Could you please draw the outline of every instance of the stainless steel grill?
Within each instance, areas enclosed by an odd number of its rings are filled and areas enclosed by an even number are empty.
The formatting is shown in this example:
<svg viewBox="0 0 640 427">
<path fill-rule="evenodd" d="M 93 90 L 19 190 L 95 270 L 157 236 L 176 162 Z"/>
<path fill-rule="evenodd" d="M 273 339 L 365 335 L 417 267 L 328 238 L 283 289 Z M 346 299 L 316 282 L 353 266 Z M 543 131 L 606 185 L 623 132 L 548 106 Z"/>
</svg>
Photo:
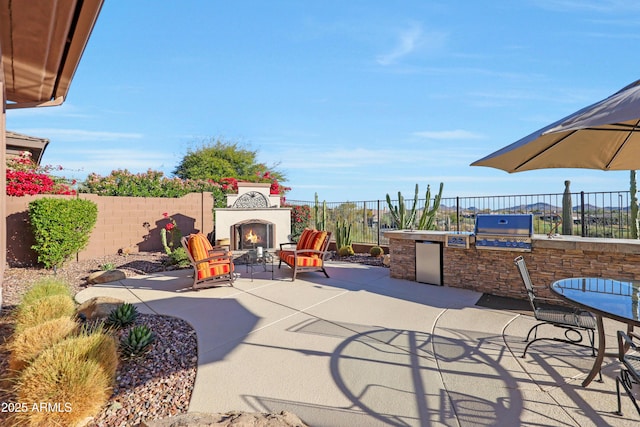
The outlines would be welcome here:
<svg viewBox="0 0 640 427">
<path fill-rule="evenodd" d="M 476 239 L 475 245 L 477 249 L 499 250 L 523 252 L 530 252 L 533 233 L 533 215 L 529 214 L 498 214 L 494 215 L 476 215 L 475 233 Z"/>
</svg>

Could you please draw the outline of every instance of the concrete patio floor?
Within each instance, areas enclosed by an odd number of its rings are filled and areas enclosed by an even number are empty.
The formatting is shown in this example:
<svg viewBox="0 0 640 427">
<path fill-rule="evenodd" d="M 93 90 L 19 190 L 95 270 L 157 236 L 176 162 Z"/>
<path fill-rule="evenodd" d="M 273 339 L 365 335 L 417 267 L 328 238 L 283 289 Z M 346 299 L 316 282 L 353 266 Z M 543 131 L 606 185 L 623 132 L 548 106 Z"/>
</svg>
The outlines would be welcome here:
<svg viewBox="0 0 640 427">
<path fill-rule="evenodd" d="M 284 266 L 271 281 L 271 273 L 256 273 L 252 282 L 241 265 L 236 268 L 242 276 L 233 286 L 189 291 L 191 269 L 137 277 L 87 288 L 77 295 L 79 303 L 95 296 L 112 296 L 136 304 L 141 312 L 176 316 L 189 322 L 197 332 L 199 350 L 197 376 L 189 412 L 225 412 L 230 410 L 268 412 L 291 411 L 311 426 L 613 426 L 640 425 L 640 418 L 626 395 L 623 400 L 624 418 L 616 415 L 615 379 L 619 366 L 614 357 L 607 357 L 603 366 L 603 382 L 593 381 L 586 389 L 580 385 L 594 361 L 588 349 L 543 340 L 531 346 L 526 358 L 521 358 L 526 332 L 534 323 L 534 318 L 513 311 L 490 309 L 474 305 L 482 294 L 454 288 L 433 286 L 390 278 L 388 269 L 348 263 L 331 262 L 327 268 L 331 279 L 319 273 L 300 274 L 295 282 L 291 282 L 291 271 Z M 606 321 L 607 347 L 614 353 L 616 329 L 626 329 L 621 323 Z M 545 333 L 561 333 L 550 326 Z"/>
</svg>

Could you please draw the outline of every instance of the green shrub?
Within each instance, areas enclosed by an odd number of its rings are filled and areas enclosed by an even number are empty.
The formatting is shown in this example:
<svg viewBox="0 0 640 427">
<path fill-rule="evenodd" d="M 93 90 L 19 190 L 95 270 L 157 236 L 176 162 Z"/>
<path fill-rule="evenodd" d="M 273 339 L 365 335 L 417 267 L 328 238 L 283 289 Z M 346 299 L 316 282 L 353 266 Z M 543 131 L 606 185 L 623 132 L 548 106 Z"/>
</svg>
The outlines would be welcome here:
<svg viewBox="0 0 640 427">
<path fill-rule="evenodd" d="M 112 336 L 102 331 L 89 334 L 68 338 L 43 351 L 23 372 L 16 382 L 16 400 L 31 408 L 43 401 L 64 405 L 58 410 L 29 411 L 16 413 L 15 425 L 77 425 L 88 417 L 96 415 L 109 398 L 112 392 L 118 360 L 116 341 Z"/>
<path fill-rule="evenodd" d="M 355 254 L 355 253 L 352 246 L 350 245 L 345 245 L 347 246 L 342 246 L 338 251 L 338 255 L 342 257 L 351 256 Z"/>
<path fill-rule="evenodd" d="M 309 206 L 303 205 L 288 205 L 286 203 L 283 207 L 291 207 L 291 241 L 297 242 L 305 228 L 309 227 L 309 223 L 311 218 L 311 210 Z"/>
<path fill-rule="evenodd" d="M 115 269 L 115 265 L 112 263 L 104 263 L 106 264 L 102 264 L 98 267 L 100 267 L 100 270 L 104 271 L 108 271 L 113 270 Z"/>
<path fill-rule="evenodd" d="M 20 333 L 26 329 L 40 324 L 47 321 L 63 317 L 68 318 L 73 318 L 75 311 L 75 304 L 71 295 L 50 295 L 52 296 L 43 297 L 27 304 L 21 303 L 16 310 L 15 333 Z"/>
<path fill-rule="evenodd" d="M 188 179 L 184 180 L 177 177 L 173 178 L 164 177 L 164 172 L 149 170 L 145 173 L 138 173 L 134 174 L 125 169 L 113 170 L 109 176 L 104 177 L 94 173 L 89 174 L 87 178 L 80 186 L 79 192 L 96 194 L 106 196 L 153 197 L 177 198 L 193 192 L 212 192 L 215 201 L 221 200 L 224 204 L 220 207 L 226 207 L 226 197 L 220 185 L 212 180 L 198 179 Z"/>
<path fill-rule="evenodd" d="M 46 268 L 56 267 L 61 265 L 72 255 L 84 248 L 88 243 L 91 231 L 95 225 L 97 218 L 97 206 L 93 201 L 79 199 L 42 198 L 29 203 L 29 217 L 36 244 L 32 246 L 38 255 L 38 261 L 44 264 Z"/>
<path fill-rule="evenodd" d="M 56 295 L 63 295 L 71 297 L 72 295 L 69 285 L 64 281 L 55 277 L 45 277 L 47 278 L 38 279 L 24 295 L 21 300 L 21 305 L 28 305 L 41 298 Z"/>
<path fill-rule="evenodd" d="M 189 261 L 187 253 L 183 247 L 178 247 L 172 251 L 169 255 L 169 259 L 168 264 L 171 265 L 175 265 L 179 267 L 186 267 L 190 265 L 190 261 Z"/>
<path fill-rule="evenodd" d="M 26 328 L 20 333 L 14 335 L 8 344 L 8 348 L 10 352 L 9 363 L 9 368 L 13 371 L 18 371 L 23 369 L 43 351 L 78 331 L 79 325 L 72 319 L 63 317 L 47 321 L 32 327 Z"/>
<path fill-rule="evenodd" d="M 369 252 L 371 256 L 378 257 L 382 255 L 384 255 L 384 251 L 381 247 L 377 246 L 373 246 L 370 250 Z"/>
</svg>

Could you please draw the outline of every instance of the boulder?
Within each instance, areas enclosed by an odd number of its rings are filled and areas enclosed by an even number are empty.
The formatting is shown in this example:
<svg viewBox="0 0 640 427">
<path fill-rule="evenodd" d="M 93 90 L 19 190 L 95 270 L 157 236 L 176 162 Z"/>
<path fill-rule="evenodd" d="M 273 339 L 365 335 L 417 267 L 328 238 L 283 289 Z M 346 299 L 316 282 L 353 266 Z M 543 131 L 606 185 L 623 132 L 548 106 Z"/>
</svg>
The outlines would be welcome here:
<svg viewBox="0 0 640 427">
<path fill-rule="evenodd" d="M 111 311 L 124 303 L 124 301 L 116 298 L 100 296 L 98 297 L 94 297 L 86 301 L 78 306 L 77 311 L 78 316 L 87 320 L 93 320 L 108 317 Z"/>
<path fill-rule="evenodd" d="M 276 414 L 272 413 L 246 412 L 231 411 L 226 413 L 214 413 L 210 414 L 202 413 L 188 413 L 158 420 L 146 421 L 140 424 L 141 427 L 218 427 L 308 427 L 295 414 L 285 411 Z"/>
<path fill-rule="evenodd" d="M 105 271 L 99 271 L 91 273 L 87 279 L 87 284 L 100 284 L 105 283 L 122 280 L 126 278 L 126 276 L 124 272 L 120 270 L 109 270 Z"/>
<path fill-rule="evenodd" d="M 390 254 L 385 254 L 383 260 L 383 265 L 389 267 L 391 262 L 391 259 Z"/>
</svg>

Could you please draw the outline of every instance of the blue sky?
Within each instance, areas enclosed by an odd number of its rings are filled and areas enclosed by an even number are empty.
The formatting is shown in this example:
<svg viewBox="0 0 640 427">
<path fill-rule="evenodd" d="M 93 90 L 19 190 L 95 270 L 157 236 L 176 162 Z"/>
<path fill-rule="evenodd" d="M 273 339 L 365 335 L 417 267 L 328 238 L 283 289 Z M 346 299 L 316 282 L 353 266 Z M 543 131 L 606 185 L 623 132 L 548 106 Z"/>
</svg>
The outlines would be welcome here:
<svg viewBox="0 0 640 427">
<path fill-rule="evenodd" d="M 561 193 L 568 178 L 573 191 L 616 191 L 629 189 L 629 173 L 565 169 L 510 173 L 468 164 L 618 90 L 640 77 L 640 57 L 636 54 L 640 33 L 640 3 L 629 0 L 504 0 L 484 1 L 454 0 L 246 1 L 184 1 L 174 2 L 106 0 L 63 107 L 7 111 L 7 129 L 51 140 L 42 163 L 64 166 L 66 176 L 83 180 L 90 171 L 107 176 L 113 169 L 126 168 L 135 173 L 158 169 L 169 176 L 190 147 L 197 147 L 211 138 L 221 138 L 258 151 L 258 159 L 286 173 L 291 200 L 313 200 L 314 192 L 327 201 L 383 200 L 386 194 L 411 196 L 417 182 L 423 195 L 428 183 L 435 188 L 443 181 L 445 197 L 517 194 Z"/>
</svg>

